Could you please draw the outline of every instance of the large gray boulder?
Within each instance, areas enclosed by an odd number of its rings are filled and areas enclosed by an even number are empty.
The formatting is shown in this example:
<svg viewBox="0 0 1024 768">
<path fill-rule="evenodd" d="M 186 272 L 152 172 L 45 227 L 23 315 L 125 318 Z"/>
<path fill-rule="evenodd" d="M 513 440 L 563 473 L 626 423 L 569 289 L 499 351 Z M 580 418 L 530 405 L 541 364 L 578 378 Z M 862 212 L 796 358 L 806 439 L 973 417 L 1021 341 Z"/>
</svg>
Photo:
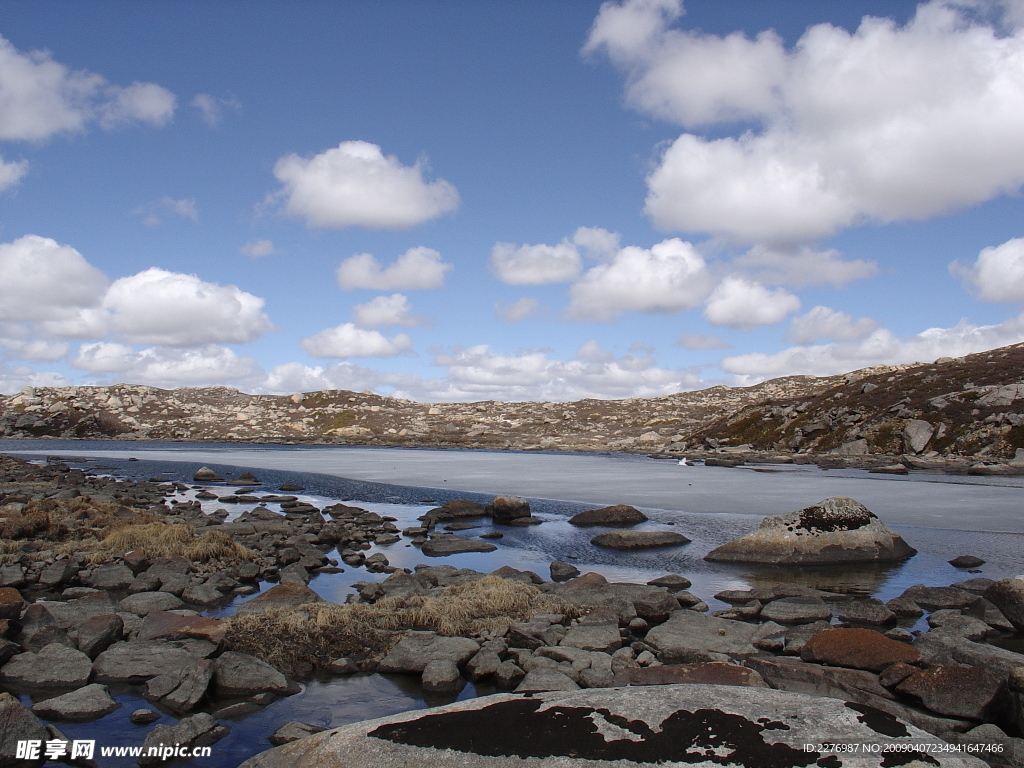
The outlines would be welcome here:
<svg viewBox="0 0 1024 768">
<path fill-rule="evenodd" d="M 889 765 L 894 750 L 908 763 L 916 758 L 937 768 L 984 768 L 985 762 L 970 756 L 949 757 L 940 740 L 886 713 L 859 704 L 775 690 L 714 685 L 667 685 L 660 686 L 535 693 L 530 697 L 503 694 L 352 724 L 297 740 L 250 758 L 240 768 L 293 768 L 298 765 L 322 768 L 382 768 L 407 765 L 419 768 L 512 768 L 534 763 L 569 768 L 589 768 L 604 763 L 622 768 L 660 764 L 685 765 L 696 767 L 853 765 L 849 754 L 804 748 L 825 743 L 871 743 L 890 747 L 855 756 L 858 768 Z"/>
<path fill-rule="evenodd" d="M 905 426 L 902 434 L 905 448 L 907 453 L 913 454 L 917 454 L 924 450 L 934 434 L 935 428 L 928 422 L 923 420 L 915 419 L 909 421 Z"/>
<path fill-rule="evenodd" d="M 1014 577 L 995 582 L 986 589 L 984 597 L 996 606 L 1010 623 L 1019 631 L 1024 631 L 1024 577 Z"/>
<path fill-rule="evenodd" d="M 748 623 L 711 616 L 691 611 L 678 611 L 666 622 L 655 627 L 648 632 L 645 642 L 654 649 L 658 659 L 664 663 L 693 663 L 730 660 L 751 656 L 759 652 L 753 644 L 753 638 L 759 627 Z"/>
<path fill-rule="evenodd" d="M 249 696 L 265 692 L 281 695 L 288 695 L 298 692 L 299 687 L 270 665 L 250 655 L 234 651 L 227 651 L 215 660 L 213 679 L 214 689 L 219 696 Z"/>
<path fill-rule="evenodd" d="M 46 728 L 36 715 L 22 705 L 17 698 L 6 692 L 0 692 L 0 766 L 13 766 L 18 764 L 15 758 L 19 741 L 33 740 L 42 742 L 50 737 Z"/>
<path fill-rule="evenodd" d="M 200 657 L 178 643 L 158 641 L 117 642 L 98 655 L 93 666 L 97 682 L 141 684 L 151 678 L 189 666 L 198 661 Z"/>
<path fill-rule="evenodd" d="M 29 687 L 58 688 L 62 687 L 75 688 L 85 685 L 88 681 L 92 670 L 92 662 L 86 654 L 58 643 L 51 643 L 43 648 L 37 653 L 27 652 L 13 657 L 0 671 L 0 681 L 7 684 Z"/>
<path fill-rule="evenodd" d="M 479 651 L 480 645 L 475 641 L 468 638 L 440 636 L 432 632 L 410 632 L 398 642 L 392 650 L 387 654 L 378 667 L 378 673 L 422 673 L 429 662 L 437 660 L 453 661 L 460 668 Z"/>
<path fill-rule="evenodd" d="M 810 507 L 780 515 L 768 517 L 752 532 L 712 550 L 704 559 L 716 562 L 739 562 L 781 564 L 822 564 L 883 561 L 898 561 L 916 554 L 915 550 L 860 503 L 845 497 L 831 497 Z"/>
<path fill-rule="evenodd" d="M 487 542 L 451 534 L 440 534 L 429 540 L 422 545 L 421 551 L 424 555 L 432 557 L 441 557 L 456 554 L 475 552 L 491 552 L 497 550 L 496 546 Z"/>
<path fill-rule="evenodd" d="M 32 706 L 32 711 L 39 716 L 51 719 L 80 722 L 85 722 L 98 719 L 122 706 L 111 697 L 105 685 L 94 683 L 69 693 L 39 702 Z"/>
</svg>

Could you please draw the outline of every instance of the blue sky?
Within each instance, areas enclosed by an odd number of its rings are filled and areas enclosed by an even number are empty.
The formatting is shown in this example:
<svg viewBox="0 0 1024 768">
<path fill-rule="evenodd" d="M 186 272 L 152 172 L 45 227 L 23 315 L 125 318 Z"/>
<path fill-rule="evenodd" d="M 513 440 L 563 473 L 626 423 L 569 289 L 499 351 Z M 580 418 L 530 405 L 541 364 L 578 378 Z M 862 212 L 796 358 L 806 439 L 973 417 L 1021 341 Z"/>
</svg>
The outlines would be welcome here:
<svg viewBox="0 0 1024 768">
<path fill-rule="evenodd" d="M 0 2 L 0 392 L 35 385 L 142 383 L 163 387 L 225 385 L 256 393 L 363 388 L 424 401 L 649 396 L 721 383 L 741 385 L 787 374 L 822 374 L 964 354 L 1024 340 L 1024 1 L 774 3 L 750 0 L 617 0 L 608 3 L 338 2 Z"/>
</svg>

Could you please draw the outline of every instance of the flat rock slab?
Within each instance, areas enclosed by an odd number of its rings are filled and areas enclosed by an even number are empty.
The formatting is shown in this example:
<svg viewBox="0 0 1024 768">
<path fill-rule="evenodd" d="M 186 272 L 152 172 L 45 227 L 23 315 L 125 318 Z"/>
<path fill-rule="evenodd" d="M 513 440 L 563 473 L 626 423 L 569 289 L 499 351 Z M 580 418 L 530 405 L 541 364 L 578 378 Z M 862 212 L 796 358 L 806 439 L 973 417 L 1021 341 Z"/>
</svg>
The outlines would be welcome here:
<svg viewBox="0 0 1024 768">
<path fill-rule="evenodd" d="M 378 673 L 421 673 L 429 662 L 437 660 L 453 661 L 459 668 L 479 651 L 480 647 L 477 642 L 468 638 L 439 636 L 431 632 L 410 632 L 398 642 L 382 661 L 378 667 Z"/>
<path fill-rule="evenodd" d="M 28 652 L 14 656 L 0 671 L 0 682 L 27 687 L 76 688 L 84 685 L 88 682 L 93 665 L 91 659 L 82 652 L 57 643 L 51 643 L 43 648 L 37 653 Z"/>
<path fill-rule="evenodd" d="M 200 657 L 180 645 L 163 641 L 133 641 L 116 643 L 100 654 L 93 665 L 96 681 L 101 682 L 128 683 L 141 683 L 151 678 L 186 667 L 198 661 Z"/>
<path fill-rule="evenodd" d="M 31 708 L 36 715 L 49 719 L 82 722 L 98 719 L 122 706 L 111 697 L 105 685 L 94 683 L 72 692 L 36 703 Z"/>
<path fill-rule="evenodd" d="M 621 531 L 599 534 L 591 539 L 591 543 L 601 547 L 622 550 L 634 550 L 683 545 L 691 540 L 682 534 L 666 531 Z"/>
<path fill-rule="evenodd" d="M 703 767 L 804 766 L 854 766 L 861 768 L 889 765 L 890 751 L 856 756 L 804 750 L 804 745 L 839 742 L 901 744 L 911 751 L 898 754 L 941 768 L 985 768 L 985 763 L 974 757 L 948 757 L 937 738 L 868 706 L 780 691 L 711 685 L 671 685 L 667 686 L 538 693 L 528 698 L 516 695 L 496 695 L 349 725 L 310 736 L 252 757 L 241 768 L 293 768 L 298 765 L 326 768 L 441 768 L 518 768 L 532 764 L 566 768 L 591 768 L 606 764 L 621 768 L 667 764 Z M 935 745 L 935 752 L 923 752 L 921 745 Z"/>
<path fill-rule="evenodd" d="M 295 608 L 301 605 L 325 602 L 315 591 L 302 584 L 286 583 L 277 585 L 266 591 L 241 604 L 236 611 L 237 615 L 246 615 L 270 609 L 287 608 Z"/>
<path fill-rule="evenodd" d="M 768 688 L 767 684 L 758 672 L 743 666 L 718 662 L 694 664 L 670 664 L 640 668 L 624 668 L 614 676 L 614 686 L 688 684 L 708 684 Z"/>
<path fill-rule="evenodd" d="M 695 663 L 715 661 L 727 661 L 731 658 L 751 656 L 759 652 L 752 642 L 757 626 L 738 621 L 729 620 L 690 611 L 679 611 L 666 622 L 651 629 L 645 639 L 646 644 L 654 648 L 659 660 L 665 663 Z"/>
<path fill-rule="evenodd" d="M 588 510 L 579 513 L 569 519 L 570 524 L 577 526 L 623 525 L 632 525 L 647 521 L 648 517 L 631 505 L 614 505 L 596 509 Z"/>
<path fill-rule="evenodd" d="M 781 515 L 766 517 L 755 531 L 712 550 L 704 559 L 716 562 L 740 562 L 778 564 L 823 564 L 853 562 L 898 561 L 914 555 L 916 551 L 865 507 L 851 498 L 833 497 L 806 508 Z"/>
<path fill-rule="evenodd" d="M 432 557 L 439 557 L 472 552 L 491 552 L 497 550 L 496 546 L 487 542 L 451 534 L 442 534 L 425 542 L 422 546 L 421 551 L 424 555 Z"/>
<path fill-rule="evenodd" d="M 921 653 L 912 646 L 886 637 L 875 630 L 855 628 L 838 628 L 821 631 L 810 638 L 801 649 L 801 657 L 804 661 L 878 672 L 897 662 L 913 664 L 921 660 Z"/>
</svg>

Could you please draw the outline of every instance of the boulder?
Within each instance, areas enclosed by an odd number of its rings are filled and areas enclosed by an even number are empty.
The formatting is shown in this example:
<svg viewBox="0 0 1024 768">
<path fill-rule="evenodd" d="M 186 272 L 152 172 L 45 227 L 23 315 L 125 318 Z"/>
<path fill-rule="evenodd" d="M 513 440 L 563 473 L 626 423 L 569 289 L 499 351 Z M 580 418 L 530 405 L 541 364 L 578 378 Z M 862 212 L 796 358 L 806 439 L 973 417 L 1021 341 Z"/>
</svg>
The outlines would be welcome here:
<svg viewBox="0 0 1024 768">
<path fill-rule="evenodd" d="M 1024 655 L 991 644 L 974 642 L 939 629 L 927 632 L 921 635 L 914 641 L 913 648 L 919 652 L 923 661 L 930 665 L 958 665 L 974 666 L 998 672 L 1004 676 L 1009 675 L 1018 667 L 1024 667 Z"/>
<path fill-rule="evenodd" d="M 867 743 L 896 746 L 903 764 L 916 760 L 938 768 L 985 768 L 981 759 L 945 752 L 944 742 L 884 712 L 855 703 L 766 689 L 708 685 L 669 685 L 643 688 L 620 688 L 541 692 L 528 697 L 517 694 L 500 694 L 348 725 L 301 739 L 250 758 L 240 768 L 293 768 L 298 765 L 325 768 L 376 768 L 405 765 L 421 768 L 447 768 L 455 764 L 508 768 L 529 763 L 557 765 L 561 768 L 589 768 L 606 762 L 624 768 L 649 765 L 735 766 L 834 766 L 852 764 L 865 768 L 892 764 L 890 749 L 858 755 L 853 762 L 848 753 L 806 750 L 804 744 Z"/>
<path fill-rule="evenodd" d="M 213 679 L 214 688 L 218 696 L 249 696 L 265 692 L 281 695 L 289 695 L 298 692 L 299 687 L 290 681 L 274 667 L 250 655 L 234 651 L 229 651 L 224 653 L 215 660 Z"/>
<path fill-rule="evenodd" d="M 896 614 L 877 598 L 858 598 L 843 602 L 837 609 L 837 618 L 842 622 L 853 624 L 884 625 L 896 622 Z"/>
<path fill-rule="evenodd" d="M 977 600 L 977 595 L 965 590 L 954 587 L 930 587 L 923 585 L 914 585 L 905 590 L 902 594 L 902 598 L 909 600 L 926 609 L 931 610 L 962 608 L 967 607 Z"/>
<path fill-rule="evenodd" d="M 646 635 L 645 642 L 656 653 L 658 660 L 666 664 L 679 663 L 694 663 L 740 659 L 757 654 L 758 650 L 752 643 L 757 627 L 747 623 L 720 618 L 689 611 L 678 611 L 666 622 L 651 629 Z"/>
<path fill-rule="evenodd" d="M 290 721 L 277 729 L 268 737 L 271 744 L 278 746 L 292 742 L 310 735 L 324 731 L 324 727 L 295 721 Z"/>
<path fill-rule="evenodd" d="M 591 543 L 597 546 L 620 550 L 634 550 L 673 546 L 689 543 L 690 539 L 680 533 L 665 531 L 620 531 L 600 534 L 591 539 Z"/>
<path fill-rule="evenodd" d="M 92 669 L 92 662 L 87 655 L 82 652 L 59 643 L 52 643 L 42 648 L 38 653 L 28 652 L 16 655 L 0 669 L 0 680 L 6 684 L 35 688 L 77 688 L 83 686 L 88 682 Z"/>
<path fill-rule="evenodd" d="M 98 567 L 84 580 L 87 585 L 94 588 L 104 590 L 127 590 L 137 576 L 127 565 L 117 564 L 110 564 Z"/>
<path fill-rule="evenodd" d="M 624 583 L 610 583 L 600 574 L 588 573 L 557 586 L 552 592 L 569 604 L 585 609 L 606 608 L 614 611 L 620 623 L 625 623 L 638 616 L 648 621 L 664 621 L 670 613 L 679 608 L 678 598 L 666 588 Z"/>
<path fill-rule="evenodd" d="M 820 598 L 809 596 L 796 596 L 774 600 L 764 605 L 760 611 L 760 615 L 762 619 L 783 624 L 806 624 L 818 621 L 830 621 L 832 614 L 831 608 Z"/>
<path fill-rule="evenodd" d="M 290 583 L 277 585 L 245 602 L 238 606 L 237 615 L 245 615 L 270 609 L 295 608 L 301 605 L 324 602 L 323 598 L 307 586 L 301 584 Z"/>
<path fill-rule="evenodd" d="M 440 534 L 422 544 L 421 551 L 424 555 L 432 557 L 442 557 L 457 554 L 472 552 L 491 552 L 497 550 L 496 546 L 487 542 L 451 534 Z"/>
<path fill-rule="evenodd" d="M 1002 702 L 1005 695 L 1005 676 L 992 671 L 971 666 L 946 666 L 940 665 L 913 674 L 898 685 L 895 690 L 919 698 L 925 707 L 940 714 L 979 720 L 987 719 Z"/>
<path fill-rule="evenodd" d="M 615 674 L 613 684 L 617 686 L 638 685 L 659 685 L 682 684 L 725 685 L 764 688 L 768 687 L 764 680 L 758 672 L 743 666 L 719 662 L 692 664 L 667 664 L 658 666 L 626 668 Z"/>
<path fill-rule="evenodd" d="M 25 606 L 25 603 L 19 591 L 12 587 L 0 587 L 0 620 L 17 620 Z"/>
<path fill-rule="evenodd" d="M 155 611 L 148 614 L 143 621 L 137 636 L 137 640 L 180 640 L 189 638 L 205 640 L 219 645 L 227 632 L 227 623 L 220 619 L 201 616 L 192 616 L 160 611 Z"/>
<path fill-rule="evenodd" d="M 985 590 L 984 597 L 993 604 L 1018 631 L 1024 631 L 1024 578 L 1014 577 L 995 582 Z"/>
<path fill-rule="evenodd" d="M 558 669 L 546 667 L 537 667 L 527 672 L 521 683 L 515 688 L 517 694 L 547 691 L 572 691 L 579 690 L 579 685 L 569 676 Z"/>
<path fill-rule="evenodd" d="M 986 561 L 976 556 L 970 555 L 960 555 L 948 561 L 948 562 L 955 567 L 965 569 L 979 568 L 980 566 L 984 565 Z"/>
<path fill-rule="evenodd" d="M 42 743 L 50 737 L 45 725 L 28 709 L 21 705 L 17 698 L 6 692 L 0 692 L 0 766 L 14 766 L 18 764 L 14 759 L 19 742 L 33 740 Z"/>
<path fill-rule="evenodd" d="M 530 517 L 531 513 L 529 502 L 517 496 L 509 495 L 503 495 L 495 498 L 485 509 L 485 514 L 490 515 L 495 523 L 507 523 L 512 520 Z"/>
<path fill-rule="evenodd" d="M 478 682 L 495 674 L 502 661 L 496 650 L 484 647 L 466 663 L 464 670 L 469 679 L 474 682 Z"/>
<path fill-rule="evenodd" d="M 206 693 L 214 673 L 214 662 L 208 659 L 204 659 L 188 666 L 156 676 L 147 681 L 144 696 L 149 700 L 156 702 L 173 711 L 179 713 L 190 711 L 202 700 Z"/>
<path fill-rule="evenodd" d="M 632 525 L 647 521 L 648 517 L 631 505 L 614 505 L 596 509 L 588 510 L 577 514 L 569 519 L 570 524 L 577 526 L 614 525 Z"/>
<path fill-rule="evenodd" d="M 94 683 L 69 693 L 42 701 L 33 705 L 31 709 L 38 716 L 50 719 L 79 722 L 85 722 L 98 719 L 122 706 L 111 697 L 105 685 Z"/>
<path fill-rule="evenodd" d="M 573 565 L 557 560 L 551 563 L 549 569 L 552 581 L 557 582 L 563 582 L 576 577 L 580 575 L 580 570 Z"/>
<path fill-rule="evenodd" d="M 688 589 L 693 584 L 690 580 L 683 576 L 676 574 L 667 574 L 647 582 L 648 586 L 664 587 L 674 592 Z"/>
<path fill-rule="evenodd" d="M 453 661 L 444 659 L 436 659 L 427 663 L 421 675 L 421 686 L 425 692 L 439 694 L 455 694 L 462 690 L 466 682 L 461 675 L 458 667 Z"/>
<path fill-rule="evenodd" d="M 211 469 L 207 467 L 202 467 L 195 472 L 193 479 L 194 482 L 223 482 L 224 478 L 220 476 Z"/>
<path fill-rule="evenodd" d="M 862 504 L 846 497 L 831 497 L 810 507 L 785 514 L 765 518 L 755 531 L 712 550 L 704 559 L 716 562 L 743 562 L 777 564 L 820 564 L 903 560 L 917 553 L 901 537 L 886 526 Z"/>
<path fill-rule="evenodd" d="M 119 605 L 120 610 L 145 617 L 152 611 L 168 611 L 183 608 L 184 604 L 181 599 L 168 592 L 141 592 L 124 598 Z"/>
<path fill-rule="evenodd" d="M 201 657 L 178 644 L 162 641 L 133 641 L 131 642 L 118 642 L 99 654 L 94 663 L 95 680 L 98 682 L 138 684 L 156 676 L 182 668 L 197 662 Z"/>
<path fill-rule="evenodd" d="M 165 765 L 165 759 L 160 753 L 160 748 L 171 745 L 187 749 L 212 745 L 229 733 L 227 726 L 220 725 L 209 713 L 199 713 L 179 720 L 174 726 L 158 725 L 147 735 L 142 745 L 142 756 L 138 760 L 139 768 L 148 768 Z"/>
<path fill-rule="evenodd" d="M 432 632 L 409 632 L 395 645 L 378 666 L 378 673 L 421 673 L 429 662 L 437 660 L 446 660 L 455 663 L 459 668 L 479 651 L 480 647 L 477 642 L 468 638 L 440 636 Z"/>
<path fill-rule="evenodd" d="M 116 642 L 122 639 L 124 632 L 124 620 L 116 614 L 107 614 L 90 617 L 78 627 L 78 649 L 94 660 L 100 653 Z"/>
<path fill-rule="evenodd" d="M 587 651 L 611 653 L 623 646 L 617 622 L 598 624 L 582 624 L 570 627 L 559 643 L 560 646 L 576 648 Z"/>
<path fill-rule="evenodd" d="M 182 600 L 189 604 L 202 607 L 209 607 L 225 600 L 225 596 L 213 586 L 206 583 L 189 585 L 182 591 L 181 596 Z"/>
<path fill-rule="evenodd" d="M 817 633 L 806 642 L 799 654 L 804 661 L 878 672 L 897 662 L 912 664 L 921 661 L 921 656 L 917 649 L 905 643 L 889 639 L 876 630 L 856 628 L 834 628 Z"/>
<path fill-rule="evenodd" d="M 912 419 L 905 426 L 902 433 L 903 440 L 906 453 L 917 454 L 924 450 L 934 434 L 935 429 L 929 422 L 916 419 Z"/>
</svg>

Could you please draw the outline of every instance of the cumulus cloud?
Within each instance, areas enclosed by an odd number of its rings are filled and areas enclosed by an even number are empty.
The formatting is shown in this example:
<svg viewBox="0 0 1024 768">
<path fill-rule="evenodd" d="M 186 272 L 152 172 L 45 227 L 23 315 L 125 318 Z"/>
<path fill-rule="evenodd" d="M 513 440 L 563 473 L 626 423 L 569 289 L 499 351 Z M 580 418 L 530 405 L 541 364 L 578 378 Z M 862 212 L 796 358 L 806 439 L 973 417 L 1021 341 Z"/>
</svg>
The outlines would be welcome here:
<svg viewBox="0 0 1024 768">
<path fill-rule="evenodd" d="M 721 337 L 715 334 L 681 334 L 675 339 L 674 346 L 693 351 L 704 350 L 711 350 L 728 348 L 730 345 L 724 341 Z"/>
<path fill-rule="evenodd" d="M 705 262 L 690 243 L 674 238 L 659 243 L 648 249 L 632 246 L 622 248 L 608 262 L 592 267 L 570 288 L 569 318 L 580 320 L 609 320 L 627 311 L 672 312 L 689 309 L 699 304 L 710 286 L 710 279 Z"/>
<path fill-rule="evenodd" d="M 73 367 L 101 375 L 101 380 L 110 383 L 117 382 L 138 383 L 167 388 L 186 386 L 208 386 L 229 383 L 250 384 L 262 381 L 263 373 L 254 358 L 239 355 L 229 348 L 211 344 L 189 349 L 161 347 L 153 347 L 135 351 L 130 347 L 119 343 L 97 342 L 82 345 L 70 363 Z"/>
<path fill-rule="evenodd" d="M 729 276 L 721 281 L 708 298 L 704 315 L 713 324 L 739 329 L 749 330 L 760 326 L 773 324 L 781 321 L 788 315 L 799 310 L 800 302 L 798 298 L 783 289 L 772 289 L 738 276 Z"/>
<path fill-rule="evenodd" d="M 582 253 L 590 258 L 601 261 L 608 260 L 616 254 L 620 248 L 621 235 L 598 227 L 579 227 L 573 235 L 572 242 L 581 249 Z"/>
<path fill-rule="evenodd" d="M 766 284 L 784 284 L 797 287 L 824 285 L 841 288 L 854 281 L 872 277 L 879 273 L 878 263 L 859 259 L 845 260 L 836 249 L 819 250 L 805 246 L 799 246 L 786 248 L 770 247 L 758 244 L 732 262 L 734 267 L 750 272 L 760 282 Z"/>
<path fill-rule="evenodd" d="M 237 111 L 241 111 L 241 104 L 237 99 L 216 97 L 209 94 L 202 93 L 196 95 L 189 104 L 198 110 L 205 124 L 211 128 L 217 127 L 222 121 L 225 109 L 231 109 Z"/>
<path fill-rule="evenodd" d="M 421 246 L 412 248 L 400 255 L 394 263 L 383 269 L 373 255 L 367 253 L 357 254 L 343 261 L 336 270 L 337 283 L 344 290 L 360 289 L 383 290 L 425 290 L 441 288 L 444 282 L 445 273 L 453 268 L 453 264 L 442 262 L 440 254 L 435 250 Z"/>
<path fill-rule="evenodd" d="M 351 323 L 344 323 L 333 328 L 326 329 L 310 337 L 302 339 L 301 346 L 303 350 L 317 357 L 339 358 L 358 357 L 391 357 L 410 350 L 412 345 L 410 337 L 405 334 L 398 334 L 389 339 L 378 331 L 362 329 Z"/>
<path fill-rule="evenodd" d="M 91 122 L 97 122 L 106 130 L 128 123 L 139 122 L 160 127 L 170 122 L 175 106 L 175 97 L 170 91 L 154 83 L 135 82 L 128 86 L 111 85 L 100 75 L 86 71 L 72 71 L 52 58 L 51 53 L 44 51 L 19 52 L 8 40 L 0 37 L 0 139 L 38 141 L 47 139 L 56 134 L 82 131 Z"/>
<path fill-rule="evenodd" d="M 845 312 L 837 311 L 825 306 L 817 305 L 807 313 L 792 319 L 786 339 L 798 344 L 810 344 L 823 339 L 832 339 L 838 341 L 857 341 L 865 338 L 878 328 L 878 324 L 875 320 L 865 317 L 855 319 Z"/>
<path fill-rule="evenodd" d="M 913 19 L 901 27 L 889 19 L 865 17 L 854 33 L 824 23 L 810 27 L 791 49 L 770 31 L 751 39 L 738 32 L 723 36 L 681 30 L 671 25 L 682 13 L 681 0 L 627 0 L 603 4 L 584 50 L 604 53 L 627 73 L 627 98 L 636 108 L 691 129 L 739 122 L 756 127 L 739 135 L 710 138 L 685 132 L 666 149 L 648 180 L 647 212 L 659 228 L 713 233 L 748 242 L 792 243 L 816 239 L 860 222 L 923 219 L 1018 190 L 1024 181 L 1024 88 L 1024 30 L 1017 26 L 1005 33 L 968 7 L 938 0 L 920 5 Z"/>
<path fill-rule="evenodd" d="M 998 302 L 1024 303 L 1024 238 L 1014 238 L 998 246 L 984 248 L 973 265 L 966 267 L 957 262 L 950 265 L 950 271 L 961 276 L 969 285 L 976 289 L 978 297 L 985 301 Z"/>
<path fill-rule="evenodd" d="M 389 296 L 379 296 L 364 304 L 355 305 L 352 311 L 356 326 L 360 328 L 383 328 L 399 326 L 414 327 L 423 325 L 427 322 L 424 317 L 413 314 L 411 304 L 406 296 L 398 292 Z"/>
<path fill-rule="evenodd" d="M 7 358 L 37 362 L 54 362 L 64 358 L 71 346 L 66 342 L 43 339 L 24 339 L 0 337 L 0 345 L 4 350 Z"/>
<path fill-rule="evenodd" d="M 268 239 L 258 239 L 246 243 L 239 249 L 239 253 L 254 258 L 258 258 L 276 254 L 277 251 L 272 241 Z"/>
<path fill-rule="evenodd" d="M 28 161 L 24 160 L 18 161 L 4 161 L 0 156 L 0 192 L 1 192 L 17 184 L 24 176 L 27 172 L 28 168 Z"/>
<path fill-rule="evenodd" d="M 33 235 L 26 235 L 10 243 L 0 243 L 0 320 L 20 322 L 65 321 L 77 318 L 81 311 L 99 307 L 107 287 L 107 276 L 91 265 L 75 248 L 59 244 L 52 239 Z"/>
<path fill-rule="evenodd" d="M 161 224 L 164 216 L 169 214 L 181 218 L 198 221 L 198 212 L 195 197 L 177 199 L 164 195 L 160 200 L 143 205 L 133 209 L 131 213 L 142 217 L 143 223 L 148 226 L 155 226 Z"/>
<path fill-rule="evenodd" d="M 14 394 L 26 387 L 60 387 L 67 386 L 70 382 L 61 374 L 53 372 L 38 372 L 29 366 L 21 365 L 8 365 L 0 359 L 0 394 Z"/>
<path fill-rule="evenodd" d="M 308 225 L 323 228 L 364 227 L 370 229 L 405 229 L 425 222 L 455 209 L 460 201 L 456 189 L 444 179 L 429 182 L 424 179 L 424 162 L 418 161 L 412 166 L 405 166 L 394 156 L 385 156 L 379 146 L 363 141 L 348 141 L 307 159 L 292 153 L 280 158 L 274 166 L 274 176 L 284 185 L 277 196 L 284 198 L 284 210 L 288 215 L 304 220 Z"/>
<path fill-rule="evenodd" d="M 215 343 L 242 343 L 254 340 L 274 327 L 263 310 L 264 300 L 231 285 L 224 286 L 204 281 L 195 276 L 172 272 L 153 267 L 136 274 L 115 280 L 106 293 L 103 304 L 108 326 L 117 337 L 130 343 L 169 346 L 191 346 Z"/>
<path fill-rule="evenodd" d="M 583 345 L 572 360 L 551 359 L 545 351 L 526 351 L 511 355 L 497 353 L 488 345 L 453 348 L 438 355 L 433 362 L 447 370 L 445 378 L 421 381 L 417 386 L 407 385 L 400 395 L 422 400 L 444 400 L 449 401 L 491 399 L 510 401 L 533 400 L 565 401 L 586 398 L 650 397 L 693 388 L 702 383 L 698 373 L 660 368 L 649 356 L 622 355 L 618 357 L 605 351 L 595 341 Z"/>
<path fill-rule="evenodd" d="M 754 353 L 723 358 L 719 365 L 722 370 L 737 375 L 737 383 L 747 384 L 777 376 L 802 374 L 820 376 L 837 374 L 878 364 L 894 364 L 933 360 L 945 356 L 961 356 L 1024 341 L 1024 313 L 998 324 L 978 326 L 965 320 L 950 328 L 931 328 L 913 336 L 901 338 L 884 328 L 876 330 L 862 340 L 855 342 L 836 342 L 824 345 L 791 347 L 774 354 Z"/>
<path fill-rule="evenodd" d="M 494 303 L 495 314 L 497 318 L 505 322 L 514 323 L 522 321 L 537 314 L 541 308 L 541 304 L 537 300 L 530 297 L 522 297 L 517 300 L 508 304 L 505 304 L 499 301 Z"/>
<path fill-rule="evenodd" d="M 490 262 L 492 270 L 499 280 L 510 285 L 537 285 L 571 281 L 578 277 L 582 269 L 582 260 L 575 246 L 566 240 L 554 246 L 543 244 L 518 246 L 514 244 L 501 242 L 495 244 L 492 248 Z"/>
</svg>

